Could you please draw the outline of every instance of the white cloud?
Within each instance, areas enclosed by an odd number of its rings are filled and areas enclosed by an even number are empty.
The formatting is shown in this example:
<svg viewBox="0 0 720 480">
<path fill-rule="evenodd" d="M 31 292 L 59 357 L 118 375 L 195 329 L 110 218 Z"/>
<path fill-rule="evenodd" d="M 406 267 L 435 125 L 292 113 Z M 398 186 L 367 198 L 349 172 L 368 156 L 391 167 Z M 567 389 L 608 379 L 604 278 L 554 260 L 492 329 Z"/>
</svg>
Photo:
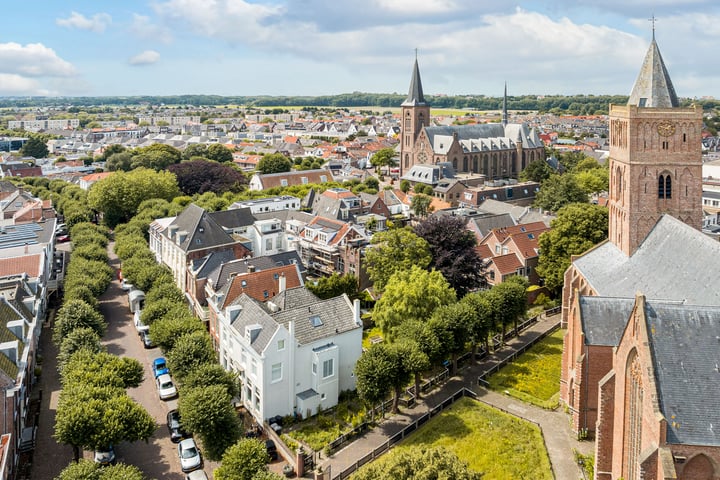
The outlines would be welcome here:
<svg viewBox="0 0 720 480">
<path fill-rule="evenodd" d="M 148 40 L 153 40 L 158 41 L 164 44 L 169 44 L 172 42 L 173 38 L 172 32 L 167 28 L 161 25 L 155 24 L 151 22 L 150 17 L 133 13 L 133 21 L 130 27 L 130 30 L 136 37 Z"/>
<path fill-rule="evenodd" d="M 373 0 L 377 7 L 385 11 L 414 15 L 430 13 L 444 13 L 455 10 L 458 6 L 454 0 Z"/>
<path fill-rule="evenodd" d="M 73 11 L 68 18 L 60 18 L 56 19 L 56 24 L 64 27 L 92 31 L 98 33 L 104 32 L 107 27 L 112 21 L 111 15 L 104 13 L 98 13 L 89 18 L 77 12 Z"/>
<path fill-rule="evenodd" d="M 159 61 L 160 55 L 157 51 L 151 50 L 146 50 L 130 58 L 129 61 L 130 65 L 140 66 L 153 64 Z"/>
<path fill-rule="evenodd" d="M 37 80 L 20 76 L 15 74 L 8 74 L 0 73 L 0 95 L 10 96 L 25 95 L 40 95 L 44 96 L 52 93 L 46 89 L 41 88 Z"/>
<path fill-rule="evenodd" d="M 19 74 L 23 76 L 36 77 L 61 77 L 72 76 L 76 74 L 75 67 L 70 63 L 57 56 L 54 50 L 47 47 L 40 43 L 23 45 L 12 42 L 7 43 L 0 43 L 0 73 Z"/>
</svg>

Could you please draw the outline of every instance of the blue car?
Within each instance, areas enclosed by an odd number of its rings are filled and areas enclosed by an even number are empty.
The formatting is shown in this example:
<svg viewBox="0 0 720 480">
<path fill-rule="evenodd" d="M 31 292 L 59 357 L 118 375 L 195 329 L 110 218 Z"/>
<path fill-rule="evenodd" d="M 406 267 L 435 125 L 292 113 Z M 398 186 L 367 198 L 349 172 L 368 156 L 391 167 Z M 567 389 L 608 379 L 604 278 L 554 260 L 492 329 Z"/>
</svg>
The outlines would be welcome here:
<svg viewBox="0 0 720 480">
<path fill-rule="evenodd" d="M 169 370 L 167 366 L 165 358 L 159 357 L 154 360 L 153 363 L 152 368 L 155 379 L 160 375 L 165 374 L 169 374 Z"/>
</svg>

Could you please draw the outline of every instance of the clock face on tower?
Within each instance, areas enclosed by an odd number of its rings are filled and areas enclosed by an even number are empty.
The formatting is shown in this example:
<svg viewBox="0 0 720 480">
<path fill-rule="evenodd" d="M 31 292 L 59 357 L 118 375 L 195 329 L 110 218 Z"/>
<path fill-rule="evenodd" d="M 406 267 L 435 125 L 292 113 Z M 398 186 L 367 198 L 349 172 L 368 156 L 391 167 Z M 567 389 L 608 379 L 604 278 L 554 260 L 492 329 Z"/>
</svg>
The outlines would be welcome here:
<svg viewBox="0 0 720 480">
<path fill-rule="evenodd" d="M 675 132 L 675 125 L 671 123 L 666 121 L 659 124 L 658 123 L 657 130 L 659 134 L 660 135 L 666 137 L 673 135 Z"/>
<path fill-rule="evenodd" d="M 427 159 L 427 156 L 425 152 L 419 152 L 417 155 L 418 162 L 421 163 L 425 163 Z"/>
</svg>

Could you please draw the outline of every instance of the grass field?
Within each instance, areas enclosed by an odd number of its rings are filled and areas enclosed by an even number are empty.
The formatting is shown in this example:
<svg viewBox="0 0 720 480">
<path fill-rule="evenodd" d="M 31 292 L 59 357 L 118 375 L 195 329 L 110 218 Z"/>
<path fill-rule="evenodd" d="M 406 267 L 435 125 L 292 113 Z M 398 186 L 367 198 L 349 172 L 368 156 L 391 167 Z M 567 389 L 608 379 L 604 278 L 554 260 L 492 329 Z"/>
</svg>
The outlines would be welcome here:
<svg viewBox="0 0 720 480">
<path fill-rule="evenodd" d="M 535 425 L 468 398 L 462 398 L 451 407 L 431 420 L 396 448 L 400 449 L 416 446 L 441 446 L 453 452 L 462 460 L 468 463 L 471 469 L 484 475 L 484 478 L 496 480 L 532 479 L 537 480 L 552 479 L 550 463 L 539 428 Z M 377 462 L 383 462 L 382 456 Z"/>
<path fill-rule="evenodd" d="M 544 339 L 514 361 L 489 378 L 490 387 L 497 391 L 503 391 L 518 399 L 544 408 L 553 409 L 558 406 L 561 363 L 564 330 L 560 329 Z"/>
</svg>

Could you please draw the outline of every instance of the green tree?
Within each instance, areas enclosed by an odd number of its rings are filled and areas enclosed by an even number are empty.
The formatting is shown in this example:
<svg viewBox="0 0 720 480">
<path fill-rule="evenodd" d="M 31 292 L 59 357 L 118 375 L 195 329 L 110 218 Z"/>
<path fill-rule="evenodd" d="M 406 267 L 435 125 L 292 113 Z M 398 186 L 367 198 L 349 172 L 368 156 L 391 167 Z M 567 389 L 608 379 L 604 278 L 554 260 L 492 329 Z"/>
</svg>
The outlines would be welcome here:
<svg viewBox="0 0 720 480">
<path fill-rule="evenodd" d="M 53 333 L 53 339 L 55 344 L 59 346 L 63 338 L 67 336 L 76 329 L 88 327 L 101 336 L 105 334 L 106 324 L 103 316 L 82 300 L 71 300 L 65 302 L 58 311 L 55 322 Z"/>
<path fill-rule="evenodd" d="M 538 159 L 528 164 L 524 170 L 520 174 L 519 180 L 524 181 L 532 181 L 540 183 L 549 178 L 554 172 L 553 168 L 543 159 Z"/>
<path fill-rule="evenodd" d="M 506 330 L 508 325 L 512 324 L 515 331 L 517 334 L 517 320 L 527 312 L 527 296 L 526 291 L 528 286 L 528 282 L 524 277 L 516 276 L 512 276 L 501 283 L 494 286 L 489 293 L 491 300 L 496 302 L 496 313 L 498 322 L 502 330 L 502 338 L 505 337 Z"/>
<path fill-rule="evenodd" d="M 92 208 L 103 213 L 103 222 L 112 229 L 119 223 L 128 222 L 136 213 L 139 205 L 145 200 L 153 198 L 158 198 L 170 201 L 180 193 L 175 176 L 168 172 L 156 172 L 142 168 L 127 172 L 118 172 L 94 184 L 88 194 L 88 202 Z"/>
<path fill-rule="evenodd" d="M 122 153 L 127 151 L 126 147 L 120 144 L 111 144 L 104 148 L 103 149 L 101 154 L 98 158 L 99 161 L 106 161 L 111 156 L 115 154 Z"/>
<path fill-rule="evenodd" d="M 164 170 L 169 166 L 180 162 L 182 158 L 181 152 L 177 149 L 169 145 L 157 143 L 144 147 L 137 148 L 132 151 L 133 157 L 131 166 L 133 169 L 142 168 L 152 169 L 158 172 Z"/>
<path fill-rule="evenodd" d="M 257 439 L 251 438 L 246 439 L 242 439 L 227 449 L 222 457 L 221 466 L 214 471 L 213 475 L 216 480 L 253 480 L 257 473 L 267 469 L 267 464 L 270 460 L 264 443 Z"/>
<path fill-rule="evenodd" d="M 187 314 L 181 317 L 169 318 L 163 318 L 156 321 L 150 328 L 150 332 L 155 343 L 164 351 L 168 351 L 172 349 L 177 339 L 186 334 L 194 332 L 205 331 L 204 327 L 200 321 L 188 312 Z"/>
<path fill-rule="evenodd" d="M 588 195 L 578 183 L 576 177 L 571 173 L 560 175 L 552 175 L 541 184 L 541 187 L 536 196 L 534 204 L 536 207 L 553 212 L 558 212 L 562 207 L 571 203 L 588 203 Z"/>
<path fill-rule="evenodd" d="M 379 174 L 382 167 L 391 167 L 396 165 L 395 152 L 394 148 L 389 147 L 378 150 L 370 159 L 370 164 L 375 168 L 376 174 Z"/>
<path fill-rule="evenodd" d="M 456 296 L 454 291 L 439 271 L 428 272 L 415 265 L 409 270 L 395 272 L 389 280 L 385 288 L 383 295 L 374 307 L 373 317 L 376 324 L 380 326 L 384 334 L 389 337 L 393 336 L 397 327 L 407 320 L 427 321 L 437 307 L 455 302 Z"/>
<path fill-rule="evenodd" d="M 186 375 L 194 369 L 204 364 L 214 363 L 216 361 L 215 356 L 215 352 L 209 335 L 205 330 L 197 331 L 180 336 L 174 343 L 172 349 L 166 352 L 167 361 L 169 366 L 172 370 L 174 375 L 178 380 L 182 381 Z"/>
<path fill-rule="evenodd" d="M 208 159 L 218 162 L 222 163 L 233 162 L 233 155 L 231 150 L 223 145 L 219 144 L 212 144 L 208 146 L 206 155 Z"/>
<path fill-rule="evenodd" d="M 414 265 L 424 269 L 430 264 L 431 258 L 428 242 L 417 235 L 409 228 L 396 228 L 375 233 L 371 240 L 371 247 L 366 249 L 365 260 L 365 267 L 369 278 L 373 283 L 374 288 L 379 292 L 383 291 L 388 280 L 394 272 L 408 270 Z"/>
<path fill-rule="evenodd" d="M 188 160 L 194 157 L 200 157 L 207 158 L 207 145 L 205 144 L 196 143 L 188 145 L 183 151 L 182 154 L 182 159 Z"/>
<path fill-rule="evenodd" d="M 493 330 L 497 313 L 495 310 L 495 303 L 488 297 L 490 290 L 483 290 L 485 291 L 473 292 L 463 297 L 462 302 L 470 306 L 473 310 L 474 314 L 470 323 L 468 332 L 472 347 L 473 359 L 475 359 L 478 343 L 484 344 L 486 352 L 489 352 L 489 337 Z"/>
<path fill-rule="evenodd" d="M 231 398 L 224 385 L 213 385 L 211 386 L 186 390 L 179 400 L 179 412 L 182 418 L 184 427 L 199 436 L 203 444 L 207 457 L 213 460 L 219 460 L 227 449 L 240 439 L 241 433 L 238 417 L 231 403 Z"/>
<path fill-rule="evenodd" d="M 342 295 L 343 293 L 347 294 L 350 299 L 358 298 L 359 294 L 358 288 L 359 284 L 357 279 L 354 275 L 348 274 L 341 275 L 336 272 L 331 275 L 332 276 L 319 278 L 316 284 L 309 283 L 305 286 L 315 295 L 322 299 L 327 299 L 336 297 Z"/>
<path fill-rule="evenodd" d="M 204 388 L 213 385 L 219 385 L 224 386 L 228 394 L 232 397 L 237 397 L 239 394 L 239 378 L 237 374 L 226 370 L 217 363 L 204 363 L 194 368 L 183 378 L 182 387 L 184 389 Z"/>
<path fill-rule="evenodd" d="M 379 461 L 369 464 L 352 475 L 351 480 L 373 480 L 428 479 L 480 480 L 482 475 L 471 470 L 466 462 L 462 461 L 453 453 L 442 447 L 412 447 L 393 450 Z"/>
<path fill-rule="evenodd" d="M 589 195 L 597 194 L 603 192 L 607 192 L 609 187 L 609 170 L 601 167 L 582 171 L 575 174 L 576 180 L 581 189 L 582 189 Z"/>
<path fill-rule="evenodd" d="M 416 320 L 409 320 L 404 322 L 398 330 L 398 342 L 410 342 L 415 344 L 420 352 L 413 352 L 414 358 L 410 360 L 410 367 L 415 377 L 415 395 L 418 400 L 421 396 L 420 386 L 421 372 L 428 369 L 432 365 L 437 364 L 443 360 L 443 348 L 438 337 L 427 322 Z M 427 367 L 423 366 L 427 361 Z"/>
<path fill-rule="evenodd" d="M 78 349 L 70 356 L 62 372 L 62 385 L 89 385 L 114 387 L 123 390 L 129 388 L 137 388 L 142 382 L 144 375 L 144 369 L 138 360 L 128 357 L 119 357 L 106 352 L 94 352 L 84 349 Z"/>
<path fill-rule="evenodd" d="M 96 331 L 88 327 L 77 328 L 70 332 L 67 336 L 63 337 L 60 346 L 57 358 L 58 368 L 61 374 L 65 365 L 77 350 L 85 349 L 93 353 L 100 353 L 103 349 L 100 338 Z"/>
<path fill-rule="evenodd" d="M 450 355 L 452 363 L 452 374 L 457 373 L 457 360 L 459 355 L 465 352 L 465 346 L 468 340 L 470 330 L 475 312 L 472 307 L 462 302 L 439 306 L 433 313 L 429 323 L 429 327 L 437 336 L 446 355 Z"/>
<path fill-rule="evenodd" d="M 556 219 L 551 222 L 551 230 L 542 234 L 539 239 L 540 254 L 536 271 L 545 280 L 545 286 L 558 294 L 563 284 L 565 272 L 570 265 L 570 259 L 572 255 L 580 255 L 598 243 L 606 239 L 608 235 L 608 212 L 606 208 L 590 204 L 570 204 L 559 211 Z"/>
<path fill-rule="evenodd" d="M 168 315 L 174 317 L 187 311 L 187 305 L 177 302 L 173 299 L 160 299 L 153 302 L 149 302 L 146 297 L 146 304 L 141 314 L 141 321 L 146 325 L 150 326 L 156 321 Z"/>
<path fill-rule="evenodd" d="M 62 470 L 56 480 L 144 480 L 144 476 L 141 470 L 137 466 L 119 463 L 115 465 L 103 466 L 91 460 L 85 459 L 81 459 L 77 462 L 72 462 Z"/>
<path fill-rule="evenodd" d="M 392 355 L 386 344 L 383 343 L 374 344 L 362 353 L 355 366 L 356 385 L 359 397 L 368 407 L 372 407 L 383 401 L 392 387 L 393 382 L 395 363 Z"/>
<path fill-rule="evenodd" d="M 285 155 L 278 153 L 273 154 L 267 154 L 262 157 L 258 163 L 257 167 L 257 171 L 262 174 L 269 174 L 274 173 L 289 172 L 292 167 L 292 163 Z"/>
<path fill-rule="evenodd" d="M 405 179 L 403 179 L 400 183 L 400 189 L 402 192 L 407 194 L 411 189 L 411 185 L 409 181 Z"/>
<path fill-rule="evenodd" d="M 124 152 L 115 153 L 109 156 L 106 161 L 105 166 L 106 171 L 130 171 L 132 168 L 133 157 L 131 152 L 127 151 L 122 151 Z"/>
<path fill-rule="evenodd" d="M 24 145 L 20 148 L 20 154 L 25 157 L 32 157 L 36 159 L 41 159 L 45 158 L 49 155 L 49 151 L 47 146 L 46 141 L 39 137 L 35 136 L 31 136 Z"/>
<path fill-rule="evenodd" d="M 414 214 L 419 217 L 425 217 L 431 210 L 430 203 L 431 205 L 432 199 L 430 196 L 423 194 L 415 194 L 412 198 L 410 207 Z"/>
</svg>

